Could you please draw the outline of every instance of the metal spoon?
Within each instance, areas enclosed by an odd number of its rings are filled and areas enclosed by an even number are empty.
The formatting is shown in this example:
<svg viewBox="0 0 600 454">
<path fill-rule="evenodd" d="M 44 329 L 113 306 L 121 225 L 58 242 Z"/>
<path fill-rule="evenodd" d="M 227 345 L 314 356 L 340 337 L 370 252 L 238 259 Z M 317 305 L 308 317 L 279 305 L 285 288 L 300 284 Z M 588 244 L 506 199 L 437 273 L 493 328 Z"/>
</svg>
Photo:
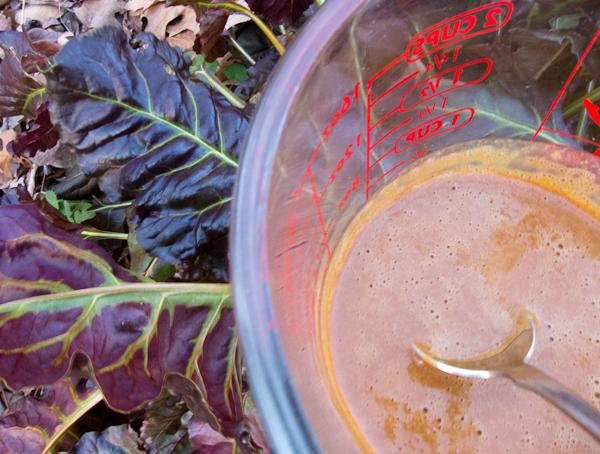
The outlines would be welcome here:
<svg viewBox="0 0 600 454">
<path fill-rule="evenodd" d="M 426 363 L 435 368 L 448 374 L 462 377 L 487 379 L 497 377 L 504 377 L 508 378 L 521 387 L 535 392 L 560 409 L 578 423 L 600 442 L 600 412 L 573 392 L 534 366 L 527 364 L 533 355 L 536 339 L 536 333 L 534 315 L 526 311 L 520 317 L 526 321 L 515 335 L 502 344 L 501 347 L 471 360 L 451 360 L 439 358 L 431 353 L 426 345 L 420 344 L 413 344 L 413 351 Z"/>
</svg>

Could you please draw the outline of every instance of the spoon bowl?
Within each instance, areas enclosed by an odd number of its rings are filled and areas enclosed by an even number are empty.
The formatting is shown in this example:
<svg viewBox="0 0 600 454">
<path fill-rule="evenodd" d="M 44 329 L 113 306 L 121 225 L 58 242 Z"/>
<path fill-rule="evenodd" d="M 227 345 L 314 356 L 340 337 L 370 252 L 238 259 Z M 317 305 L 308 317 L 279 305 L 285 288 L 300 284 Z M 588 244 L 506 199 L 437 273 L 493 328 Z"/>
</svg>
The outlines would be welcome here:
<svg viewBox="0 0 600 454">
<path fill-rule="evenodd" d="M 498 347 L 475 358 L 466 360 L 443 359 L 433 354 L 428 346 L 424 344 L 414 344 L 413 349 L 420 359 L 431 366 L 446 373 L 457 376 L 469 378 L 478 378 L 487 379 L 502 375 L 508 370 L 529 362 L 534 352 L 536 341 L 536 334 L 535 319 L 532 313 L 524 310 L 519 317 L 516 333 Z"/>
<path fill-rule="evenodd" d="M 490 379 L 496 377 L 503 377 L 511 379 L 518 386 L 536 393 L 560 409 L 600 442 L 600 413 L 596 408 L 572 391 L 539 369 L 529 364 L 534 352 L 536 341 L 536 325 L 534 315 L 528 311 L 523 311 L 519 316 L 515 333 L 495 348 L 479 356 L 468 359 L 444 359 L 432 353 L 430 347 L 425 344 L 413 344 L 413 350 L 422 361 L 434 368 L 451 375 L 468 378 Z"/>
</svg>

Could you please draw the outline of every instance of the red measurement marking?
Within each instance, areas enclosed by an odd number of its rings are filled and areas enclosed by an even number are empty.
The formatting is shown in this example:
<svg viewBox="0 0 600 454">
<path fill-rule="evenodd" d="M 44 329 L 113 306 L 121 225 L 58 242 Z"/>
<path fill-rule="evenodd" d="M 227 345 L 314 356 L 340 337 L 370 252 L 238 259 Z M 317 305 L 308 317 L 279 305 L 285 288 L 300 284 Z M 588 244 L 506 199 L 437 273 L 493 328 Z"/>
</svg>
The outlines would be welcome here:
<svg viewBox="0 0 600 454">
<path fill-rule="evenodd" d="M 348 111 L 352 105 L 352 98 L 349 96 L 345 96 L 342 101 L 341 108 L 333 114 L 329 123 L 323 130 L 321 134 L 322 138 L 313 151 L 310 157 L 305 171 L 301 178 L 298 188 L 302 188 L 306 182 L 315 159 L 320 151 L 322 146 L 327 140 L 339 122 Z M 360 82 L 356 85 L 359 86 Z"/>
<path fill-rule="evenodd" d="M 326 126 L 322 133 L 323 141 L 327 140 L 333 130 L 337 125 L 343 116 L 348 111 L 352 104 L 352 100 L 349 96 L 345 96 L 343 100 L 341 109 L 336 112 L 333 116 L 330 124 Z"/>
<path fill-rule="evenodd" d="M 595 105 L 593 102 L 588 99 L 584 99 L 584 105 L 587 112 L 590 117 L 594 122 L 596 125 L 600 126 L 600 106 Z"/>
<path fill-rule="evenodd" d="M 449 58 L 446 52 L 441 52 L 439 53 L 433 55 L 435 65 L 438 71 L 449 61 Z"/>
<path fill-rule="evenodd" d="M 395 145 L 394 153 L 401 154 L 407 149 L 419 143 L 430 139 L 435 136 L 455 130 L 459 129 L 467 125 L 473 120 L 475 112 L 473 107 L 466 107 L 442 115 L 419 126 L 408 132 L 405 136 L 398 139 Z M 405 143 L 407 144 L 402 148 L 398 150 L 398 145 Z"/>
<path fill-rule="evenodd" d="M 403 54 L 393 60 L 381 69 L 367 82 L 366 86 L 368 91 L 370 90 L 375 81 L 383 75 L 392 68 L 402 61 L 406 59 L 406 54 Z"/>
<path fill-rule="evenodd" d="M 407 90 L 402 97 L 398 106 L 398 110 L 402 112 L 407 112 L 436 97 L 448 94 L 452 92 L 481 82 L 487 78 L 491 72 L 493 64 L 492 60 L 486 57 L 474 60 L 443 71 L 432 76 L 414 85 Z M 466 70 L 474 70 L 475 78 L 466 81 L 461 79 Z M 451 79 L 451 86 L 445 89 L 440 90 L 441 82 L 445 79 Z M 417 99 L 410 104 L 406 105 L 408 99 L 415 94 Z"/>
<path fill-rule="evenodd" d="M 406 83 L 415 77 L 419 75 L 419 71 L 415 71 L 402 79 L 396 83 L 391 87 L 388 89 L 373 102 L 368 105 L 372 108 L 373 107 L 385 97 L 386 97 L 392 92 Z"/>
<path fill-rule="evenodd" d="M 428 117 L 432 117 L 435 112 L 437 105 L 437 101 L 430 106 L 430 105 L 425 106 L 425 109 L 421 110 L 418 117 L 419 119 L 423 119 L 427 114 Z"/>
<path fill-rule="evenodd" d="M 338 162 L 338 163 L 333 171 L 330 175 L 327 184 L 323 188 L 319 196 L 322 198 L 325 192 L 335 180 L 341 171 L 342 171 L 345 164 L 353 155 L 353 144 L 349 144 L 346 148 L 343 156 Z"/>
<path fill-rule="evenodd" d="M 356 176 L 352 183 L 351 187 L 346 193 L 338 205 L 338 209 L 341 209 L 345 204 L 354 192 L 359 188 L 360 184 L 360 176 Z"/>
<path fill-rule="evenodd" d="M 414 162 L 419 159 L 423 157 L 427 152 L 426 147 L 423 147 L 412 156 L 406 160 L 401 161 L 394 166 L 377 179 L 371 186 L 374 187 L 385 178 L 393 172 L 407 164 Z"/>
<path fill-rule="evenodd" d="M 584 60 L 592 49 L 600 36 L 600 29 L 598 29 L 596 33 L 581 56 L 579 60 L 555 99 L 552 104 L 531 140 L 534 141 L 544 128 L 548 120 L 557 106 L 561 99 L 582 65 Z M 578 140 L 582 140 L 582 138 L 575 136 Z"/>
<path fill-rule="evenodd" d="M 384 135 L 373 144 L 372 143 L 371 149 L 373 149 L 382 142 L 399 129 L 405 126 L 413 120 L 413 118 L 412 117 L 408 117 L 399 123 L 391 129 Z"/>
<path fill-rule="evenodd" d="M 391 153 L 398 155 L 403 153 L 412 147 L 428 140 L 436 136 L 443 134 L 465 127 L 473 120 L 475 112 L 473 107 L 466 107 L 439 116 L 423 123 L 410 130 L 399 137 L 394 145 L 394 147 L 382 155 L 373 165 L 374 166 Z"/>
<path fill-rule="evenodd" d="M 544 131 L 572 138 L 595 146 L 600 147 L 600 143 L 578 136 L 577 135 L 566 132 L 553 129 L 544 128 Z"/>
<path fill-rule="evenodd" d="M 437 101 L 430 106 L 430 105 L 425 106 L 425 109 L 421 110 L 419 114 L 419 119 L 423 119 L 425 116 L 432 117 L 436 110 L 437 105 Z M 443 98 L 441 109 L 443 109 L 447 101 L 448 97 L 447 96 Z"/>
<path fill-rule="evenodd" d="M 426 62 L 426 68 L 425 73 L 431 72 L 434 69 L 441 70 L 444 65 L 450 61 L 449 52 L 451 51 L 441 51 L 438 53 L 433 55 L 434 63 L 430 62 Z M 457 59 L 458 54 L 457 49 L 460 49 L 461 46 L 457 46 L 454 50 L 454 54 L 452 58 L 452 62 L 455 63 Z"/>
<path fill-rule="evenodd" d="M 365 198 L 368 202 L 370 187 L 369 183 L 370 177 L 370 173 L 371 165 L 370 167 L 371 143 L 371 121 L 372 103 L 371 82 L 375 79 L 371 79 L 368 86 L 367 93 L 367 100 L 366 125 L 366 136 L 365 159 L 366 163 L 365 168 Z"/>
<path fill-rule="evenodd" d="M 397 112 L 407 112 L 436 97 L 446 95 L 454 91 L 468 87 L 468 86 L 480 83 L 490 75 L 492 69 L 493 63 L 491 59 L 484 57 L 443 71 L 432 76 L 418 83 L 411 86 L 402 96 L 397 106 L 389 112 L 382 116 L 375 124 L 370 127 L 371 130 L 377 127 Z M 461 76 L 463 76 L 467 70 L 474 70 L 482 69 L 481 74 L 474 76 L 477 78 L 467 81 L 461 81 Z M 440 89 L 443 79 L 451 79 L 451 87 Z M 412 95 L 417 99 L 412 101 L 412 104 L 405 105 L 406 100 Z M 401 84 L 395 84 L 394 87 L 398 88 Z M 389 94 L 389 89 L 384 95 Z M 401 82 L 405 82 L 406 78 Z M 423 118 L 422 114 L 419 118 Z"/>
<path fill-rule="evenodd" d="M 418 75 L 418 71 L 411 73 L 388 89 L 374 100 L 372 92 L 374 83 L 386 73 L 403 61 L 411 63 L 451 45 L 476 36 L 494 32 L 505 26 L 511 18 L 513 11 L 513 5 L 511 1 L 505 0 L 478 7 L 446 19 L 423 30 L 412 38 L 403 54 L 393 60 L 377 72 L 366 84 L 368 105 L 366 118 L 367 128 L 366 147 L 365 196 L 368 201 L 370 188 L 371 151 L 374 147 L 371 138 L 371 131 L 397 110 L 389 112 L 384 119 L 380 120 L 373 126 L 372 121 L 372 108 L 383 99 Z M 440 69 L 449 59 L 445 55 L 434 57 L 435 64 Z M 452 61 L 456 63 L 462 46 L 458 45 L 453 50 Z M 392 133 L 409 123 L 413 119 L 408 119 L 395 126 Z M 486 68 L 484 78 L 488 76 L 491 69 L 491 60 L 490 66 Z M 429 99 L 442 93 L 432 93 Z M 390 132 L 383 139 L 378 139 L 377 144 L 389 136 Z M 445 108 L 446 101 L 445 99 L 441 108 Z"/>
<path fill-rule="evenodd" d="M 484 34 L 492 33 L 500 29 L 511 19 L 514 4 L 510 1 L 500 1 L 476 8 L 457 15 L 433 25 L 416 34 L 409 43 L 405 52 L 405 57 L 409 63 L 419 60 L 449 45 Z M 503 15 L 504 19 L 500 20 Z"/>
<path fill-rule="evenodd" d="M 452 60 L 454 64 L 456 62 L 461 49 L 462 49 L 462 45 L 457 45 L 454 50 L 453 55 L 453 57 Z"/>
<path fill-rule="evenodd" d="M 323 241 L 330 258 L 332 254 L 329 243 L 327 230 L 324 221 L 324 219 L 321 208 L 321 201 L 318 195 L 316 184 L 314 180 L 314 176 L 310 168 L 309 175 L 309 180 L 313 194 L 313 201 L 315 205 L 317 213 L 319 226 L 320 225 L 323 236 Z"/>
</svg>

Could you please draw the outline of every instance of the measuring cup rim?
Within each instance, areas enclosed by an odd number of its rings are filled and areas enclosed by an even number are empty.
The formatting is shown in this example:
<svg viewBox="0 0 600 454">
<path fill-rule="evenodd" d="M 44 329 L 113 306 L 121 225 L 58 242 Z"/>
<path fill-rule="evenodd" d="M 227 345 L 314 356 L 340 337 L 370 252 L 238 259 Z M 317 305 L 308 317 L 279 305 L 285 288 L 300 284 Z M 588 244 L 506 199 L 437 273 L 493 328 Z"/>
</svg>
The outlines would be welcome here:
<svg viewBox="0 0 600 454">
<path fill-rule="evenodd" d="M 365 0 L 328 0 L 301 30 L 276 67 L 258 106 L 245 144 L 234 195 L 232 225 L 230 236 L 231 271 L 235 313 L 254 399 L 274 452 L 313 453 L 320 451 L 315 436 L 305 415 L 291 378 L 277 331 L 273 329 L 273 317 L 272 298 L 266 273 L 267 242 L 266 219 L 272 170 L 280 138 L 295 98 L 317 63 L 321 52 L 348 23 Z"/>
</svg>

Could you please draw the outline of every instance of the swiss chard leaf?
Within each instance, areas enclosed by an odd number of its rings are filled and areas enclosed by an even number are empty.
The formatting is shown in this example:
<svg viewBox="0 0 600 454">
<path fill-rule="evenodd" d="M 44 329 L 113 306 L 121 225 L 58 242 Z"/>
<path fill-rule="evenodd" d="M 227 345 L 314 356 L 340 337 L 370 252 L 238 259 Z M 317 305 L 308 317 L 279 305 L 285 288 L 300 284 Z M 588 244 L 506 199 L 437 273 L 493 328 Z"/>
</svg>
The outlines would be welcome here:
<svg viewBox="0 0 600 454">
<path fill-rule="evenodd" d="M 455 93 L 445 106 L 449 110 L 459 109 L 469 105 L 475 106 L 475 111 L 473 121 L 469 127 L 454 133 L 451 140 L 456 141 L 459 136 L 460 141 L 464 141 L 489 137 L 505 137 L 527 139 L 531 139 L 537 130 L 545 111 L 539 110 L 532 104 L 528 104 L 514 94 L 508 92 L 498 85 L 488 87 L 476 86 L 462 92 Z M 539 138 L 557 143 L 576 145 L 566 137 L 555 137 L 541 132 Z M 548 126 L 552 125 L 556 128 L 565 128 L 560 115 L 557 111 L 549 120 Z M 548 103 L 552 100 L 547 93 L 545 99 Z"/>
<path fill-rule="evenodd" d="M 225 236 L 229 225 L 229 208 L 239 153 L 248 123 L 246 115 L 203 84 L 190 79 L 188 58 L 181 52 L 147 34 L 140 34 L 132 44 L 120 29 L 108 27 L 71 40 L 56 57 L 51 72 L 47 75 L 51 114 L 63 143 L 78 155 L 80 169 L 87 178 L 118 174 L 119 192 L 123 200 L 135 199 L 133 221 L 139 244 L 153 255 L 173 263 L 194 259 L 210 241 Z"/>
<path fill-rule="evenodd" d="M 43 91 L 43 86 L 32 74 L 45 67 L 47 63 L 47 58 L 58 51 L 58 45 L 47 41 L 32 41 L 26 33 L 13 31 L 0 32 L 0 47 L 3 51 L 4 55 L 0 65 L 0 116 L 14 116 L 24 114 L 30 116 L 35 116 L 36 110 L 40 102 Z"/>
<path fill-rule="evenodd" d="M 85 412 L 102 400 L 102 393 L 94 387 L 79 391 L 68 378 L 60 380 L 47 388 L 43 388 L 41 393 L 24 397 L 11 405 L 0 417 L 0 452 L 41 452 L 41 449 L 34 449 L 29 443 L 42 447 L 54 445 L 71 425 Z M 22 437 L 28 444 L 28 449 L 18 450 L 3 449 L 9 445 L 13 436 Z"/>
<path fill-rule="evenodd" d="M 54 226 L 51 219 L 42 214 L 34 204 L 0 206 L 0 304 L 15 300 L 34 296 L 100 286 L 115 285 L 139 280 L 115 264 L 107 253 L 93 242 L 83 240 L 77 236 L 66 232 Z"/>
<path fill-rule="evenodd" d="M 43 451 L 45 444 L 45 439 L 43 434 L 38 429 L 30 428 L 25 428 L 17 426 L 11 427 L 0 427 L 0 452 L 7 453 L 35 453 Z"/>
<path fill-rule="evenodd" d="M 0 47 L 3 51 L 4 57 L 0 63 L 0 116 L 4 117 L 20 115 L 27 112 L 30 116 L 35 115 L 36 106 L 31 102 L 35 97 L 35 93 L 39 91 L 42 87 L 39 81 L 24 71 L 21 63 L 21 59 L 28 51 L 28 41 L 25 34 L 17 32 L 0 32 Z"/>
<path fill-rule="evenodd" d="M 33 204 L 0 206 L 0 284 L 0 376 L 12 389 L 53 384 L 66 375 L 75 353 L 82 353 L 89 359 L 94 377 L 108 404 L 119 411 L 130 411 L 157 397 L 167 378 L 174 374 L 193 379 L 199 386 L 215 426 L 227 436 L 236 437 L 245 425 L 242 407 L 237 347 L 229 285 L 131 283 L 139 280 L 123 271 L 99 246 L 56 228 Z"/>
<path fill-rule="evenodd" d="M 190 377 L 195 373 L 207 380 L 209 392 L 214 392 L 215 382 L 230 386 L 227 374 L 222 372 L 222 360 L 227 363 L 233 359 L 223 359 L 222 352 L 228 351 L 233 334 L 232 326 L 224 326 L 231 314 L 228 286 L 195 284 L 137 284 L 83 290 L 18 300 L 0 306 L 0 376 L 13 388 L 42 385 L 55 382 L 66 374 L 72 356 L 79 351 L 89 357 L 96 379 L 107 401 L 114 409 L 129 411 L 158 396 L 166 374 L 177 373 Z M 214 398 L 214 408 L 228 419 L 230 413 L 222 408 L 222 397 Z"/>
<path fill-rule="evenodd" d="M 248 0 L 248 4 L 253 11 L 275 23 L 279 23 L 292 24 L 296 22 L 313 2 L 313 0 Z"/>
</svg>

